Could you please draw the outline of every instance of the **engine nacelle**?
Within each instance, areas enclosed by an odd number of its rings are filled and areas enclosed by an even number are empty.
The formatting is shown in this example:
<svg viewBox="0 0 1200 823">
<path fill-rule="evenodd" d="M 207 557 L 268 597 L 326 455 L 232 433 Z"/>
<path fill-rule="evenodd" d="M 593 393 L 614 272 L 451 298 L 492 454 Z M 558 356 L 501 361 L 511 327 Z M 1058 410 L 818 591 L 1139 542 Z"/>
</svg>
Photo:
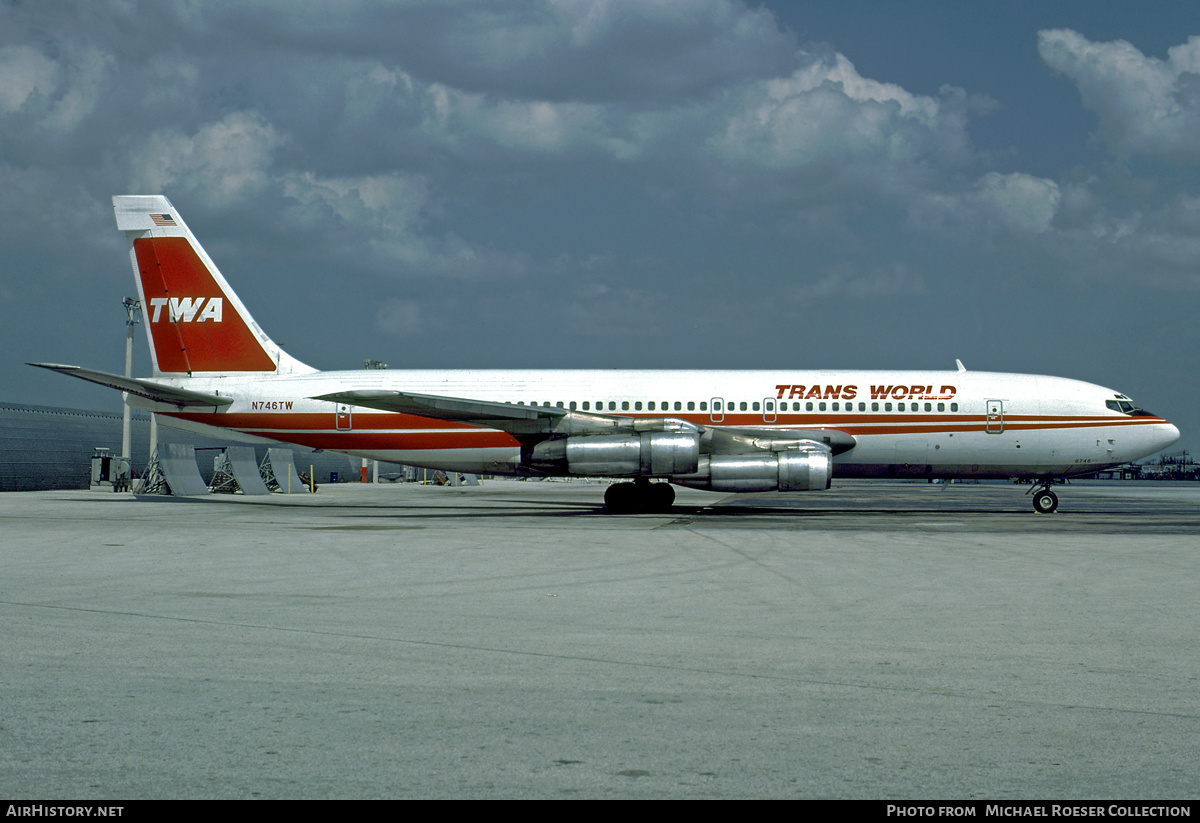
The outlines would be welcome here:
<svg viewBox="0 0 1200 823">
<path fill-rule="evenodd" d="M 697 433 L 647 432 L 636 435 L 585 435 L 551 439 L 537 443 L 529 450 L 527 462 L 533 468 L 549 472 L 563 472 L 575 475 L 625 477 L 663 477 L 671 475 L 696 473 L 699 466 L 699 437 Z"/>
<path fill-rule="evenodd" d="M 724 492 L 793 491 L 824 490 L 830 487 L 832 475 L 832 451 L 814 445 L 808 448 L 749 454 L 703 456 L 696 472 L 689 475 L 670 477 L 671 482 L 695 488 Z"/>
</svg>

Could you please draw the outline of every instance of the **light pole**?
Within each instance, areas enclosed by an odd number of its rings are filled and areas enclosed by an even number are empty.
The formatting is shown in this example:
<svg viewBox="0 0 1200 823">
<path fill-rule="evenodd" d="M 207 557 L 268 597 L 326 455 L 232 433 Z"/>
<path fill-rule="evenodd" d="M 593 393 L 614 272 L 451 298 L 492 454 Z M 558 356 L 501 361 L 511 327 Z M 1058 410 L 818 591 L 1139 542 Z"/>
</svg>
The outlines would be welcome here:
<svg viewBox="0 0 1200 823">
<path fill-rule="evenodd" d="M 135 298 L 127 297 L 122 300 L 127 313 L 127 327 L 125 353 L 125 378 L 132 378 L 132 364 L 134 329 L 141 303 Z M 131 409 L 126 399 L 124 400 L 121 458 L 127 461 L 131 461 Z"/>
</svg>

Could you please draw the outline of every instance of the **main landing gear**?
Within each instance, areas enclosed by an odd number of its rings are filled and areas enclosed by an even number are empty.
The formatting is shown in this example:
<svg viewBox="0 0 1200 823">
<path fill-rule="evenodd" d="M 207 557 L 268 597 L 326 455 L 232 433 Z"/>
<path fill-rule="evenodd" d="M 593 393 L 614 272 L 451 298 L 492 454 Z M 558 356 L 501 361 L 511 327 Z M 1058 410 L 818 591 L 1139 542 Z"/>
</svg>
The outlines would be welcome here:
<svg viewBox="0 0 1200 823">
<path fill-rule="evenodd" d="M 1038 481 L 1029 493 L 1033 495 L 1033 508 L 1039 513 L 1052 513 L 1057 509 L 1059 501 L 1057 497 L 1050 488 L 1053 482 L 1052 478 Z"/>
<path fill-rule="evenodd" d="M 621 482 L 613 484 L 606 490 L 604 498 L 606 507 L 611 513 L 662 512 L 669 510 L 674 503 L 675 495 L 673 487 L 667 482 L 652 483 L 642 477 L 632 482 Z"/>
</svg>

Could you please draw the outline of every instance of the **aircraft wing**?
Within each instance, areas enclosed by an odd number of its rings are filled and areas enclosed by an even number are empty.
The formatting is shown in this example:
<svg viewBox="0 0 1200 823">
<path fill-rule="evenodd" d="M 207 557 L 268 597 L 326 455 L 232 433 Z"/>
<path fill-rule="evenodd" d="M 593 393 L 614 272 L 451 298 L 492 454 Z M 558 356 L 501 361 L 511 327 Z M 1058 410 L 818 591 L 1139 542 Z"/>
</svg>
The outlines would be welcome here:
<svg viewBox="0 0 1200 823">
<path fill-rule="evenodd" d="M 314 399 L 477 425 L 521 435 L 582 434 L 657 431 L 693 431 L 702 435 L 710 450 L 717 453 L 741 453 L 759 450 L 773 451 L 792 447 L 802 441 L 816 441 L 837 455 L 854 447 L 857 442 L 853 436 L 835 429 L 788 429 L 698 425 L 676 418 L 643 418 L 570 410 L 556 407 L 524 405 L 381 390 L 357 390 L 321 395 Z"/>
<path fill-rule="evenodd" d="M 361 406 L 386 411 L 460 422 L 505 431 L 515 435 L 570 433 L 591 433 L 635 428 L 630 418 L 575 411 L 556 407 L 525 405 L 383 390 L 351 390 L 316 396 L 317 400 Z"/>
<path fill-rule="evenodd" d="M 318 396 L 312 399 L 361 406 L 386 411 L 471 423 L 488 420 L 502 420 L 527 421 L 560 419 L 567 414 L 567 410 L 554 407 L 530 406 L 383 390 L 350 390 Z"/>
<path fill-rule="evenodd" d="M 741 453 L 762 450 L 774 451 L 794 447 L 801 441 L 812 441 L 827 447 L 835 456 L 856 447 L 857 440 L 848 433 L 837 429 L 817 428 L 770 428 L 711 426 L 712 449 L 714 453 Z"/>
<path fill-rule="evenodd" d="M 153 401 L 175 405 L 180 408 L 189 407 L 224 407 L 233 403 L 233 398 L 162 385 L 153 381 L 137 378 L 131 378 L 69 365 L 42 363 L 26 363 L 29 365 L 43 368 L 139 396 Z"/>
</svg>

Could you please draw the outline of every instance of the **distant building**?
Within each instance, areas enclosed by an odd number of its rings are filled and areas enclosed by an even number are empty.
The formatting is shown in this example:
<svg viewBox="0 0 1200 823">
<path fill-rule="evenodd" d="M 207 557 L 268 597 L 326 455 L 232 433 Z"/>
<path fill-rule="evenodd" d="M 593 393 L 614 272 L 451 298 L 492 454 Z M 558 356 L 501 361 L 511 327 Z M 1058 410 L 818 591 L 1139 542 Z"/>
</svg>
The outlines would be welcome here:
<svg viewBox="0 0 1200 823">
<path fill-rule="evenodd" d="M 0 491 L 21 491 L 88 488 L 91 475 L 91 456 L 97 447 L 108 449 L 111 456 L 119 456 L 122 436 L 122 414 L 55 407 L 0 403 Z M 329 483 L 335 474 L 338 481 L 359 481 L 361 460 L 338 454 L 313 451 L 293 446 L 297 468 L 306 474 L 308 465 L 313 465 L 316 483 Z M 196 447 L 198 467 L 206 481 L 211 479 L 214 459 L 221 449 L 232 443 L 160 426 L 159 441 L 189 444 Z M 132 419 L 132 469 L 139 477 L 149 461 L 150 418 L 147 414 L 135 412 Z M 267 446 L 255 446 L 259 461 L 265 454 Z"/>
<path fill-rule="evenodd" d="M 1200 466 L 1193 459 L 1187 450 L 1181 452 L 1159 456 L 1152 461 L 1141 465 L 1141 475 L 1142 479 L 1165 480 L 1200 480 Z"/>
</svg>

